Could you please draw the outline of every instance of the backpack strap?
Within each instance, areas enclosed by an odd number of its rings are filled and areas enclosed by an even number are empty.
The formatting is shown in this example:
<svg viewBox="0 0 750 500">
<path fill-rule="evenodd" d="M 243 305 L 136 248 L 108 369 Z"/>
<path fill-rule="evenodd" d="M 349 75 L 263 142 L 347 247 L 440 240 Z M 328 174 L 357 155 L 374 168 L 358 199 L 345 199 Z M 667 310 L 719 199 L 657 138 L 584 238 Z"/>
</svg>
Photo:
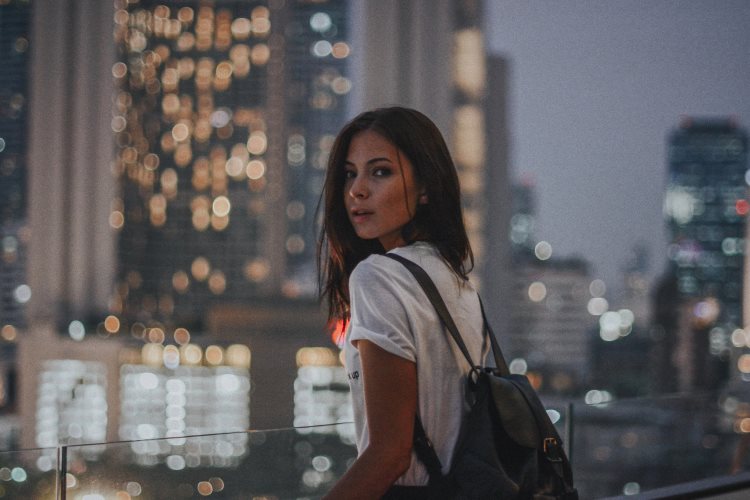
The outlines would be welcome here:
<svg viewBox="0 0 750 500">
<path fill-rule="evenodd" d="M 424 464 L 429 476 L 429 485 L 437 485 L 442 477 L 442 465 L 432 443 L 427 436 L 418 413 L 416 414 L 414 424 L 413 445 L 414 451 L 420 461 Z"/>
<path fill-rule="evenodd" d="M 442 321 L 472 368 L 476 366 L 472 359 L 470 354 L 447 308 L 434 283 L 423 268 L 412 261 L 396 254 L 387 253 L 386 256 L 401 263 L 412 273 L 434 307 Z"/>
<path fill-rule="evenodd" d="M 416 263 L 397 254 L 387 253 L 385 256 L 397 261 L 403 265 L 412 273 L 434 307 L 438 315 L 468 362 L 471 368 L 478 366 L 474 363 L 464 342 L 436 286 L 425 270 Z M 496 367 L 502 375 L 508 375 L 510 372 L 498 342 L 487 319 L 481 298 L 478 294 L 483 322 L 483 328 L 489 337 Z"/>
<path fill-rule="evenodd" d="M 477 294 L 484 323 L 484 327 L 489 337 L 496 367 L 502 376 L 510 375 L 510 371 L 496 337 L 492 329 L 488 320 L 487 320 L 481 296 Z"/>
</svg>

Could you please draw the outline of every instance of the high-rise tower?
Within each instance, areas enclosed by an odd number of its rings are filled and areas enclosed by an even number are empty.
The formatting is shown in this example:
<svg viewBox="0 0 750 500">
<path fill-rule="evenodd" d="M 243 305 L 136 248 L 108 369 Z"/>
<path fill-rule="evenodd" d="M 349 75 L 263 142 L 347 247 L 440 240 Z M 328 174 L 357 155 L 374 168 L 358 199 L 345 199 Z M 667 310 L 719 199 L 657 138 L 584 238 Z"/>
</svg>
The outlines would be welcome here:
<svg viewBox="0 0 750 500">
<path fill-rule="evenodd" d="M 0 4 L 0 65 L 3 69 L 0 79 L 0 419 L 4 418 L 3 414 L 16 409 L 16 370 L 15 366 L 16 342 L 20 332 L 27 324 L 24 316 L 25 306 L 31 295 L 26 276 L 28 229 L 26 186 L 27 153 L 27 111 L 28 93 L 27 89 L 29 34 L 31 9 L 27 2 L 12 1 Z M 15 425 L 0 422 L 0 441 L 10 445 L 18 445 L 11 441 Z"/>
<path fill-rule="evenodd" d="M 120 229 L 120 268 L 116 307 L 129 322 L 160 322 L 202 330 L 211 304 L 244 303 L 257 299 L 311 297 L 315 291 L 315 210 L 322 185 L 328 152 L 346 113 L 345 99 L 352 85 L 347 78 L 346 1 L 315 2 L 186 1 L 171 5 L 144 0 L 129 4 L 115 16 L 121 60 L 113 69 L 122 86 L 116 100 L 117 167 L 124 195 L 113 213 L 113 225 Z"/>
<path fill-rule="evenodd" d="M 743 269 L 746 246 L 746 221 L 749 212 L 747 167 L 748 141 L 745 131 L 731 120 L 704 120 L 687 118 L 669 137 L 669 179 L 664 206 L 671 239 L 668 254 L 681 308 L 677 323 L 673 326 L 678 337 L 676 349 L 682 353 L 681 380 L 680 389 L 690 389 L 694 387 L 713 388 L 730 374 L 725 368 L 730 358 L 740 363 L 732 363 L 745 375 L 750 373 L 750 358 L 731 356 L 738 353 L 733 347 L 745 349 L 748 343 L 742 328 Z"/>
<path fill-rule="evenodd" d="M 26 2 L 5 2 L 0 7 L 0 65 L 3 69 L 0 79 L 0 329 L 5 340 L 13 340 L 17 329 L 25 325 L 22 306 L 29 300 L 30 292 L 25 280 L 25 269 L 27 237 L 23 236 L 27 224 L 26 201 L 27 101 L 27 66 L 29 43 L 28 35 L 31 13 L 31 7 Z"/>
</svg>

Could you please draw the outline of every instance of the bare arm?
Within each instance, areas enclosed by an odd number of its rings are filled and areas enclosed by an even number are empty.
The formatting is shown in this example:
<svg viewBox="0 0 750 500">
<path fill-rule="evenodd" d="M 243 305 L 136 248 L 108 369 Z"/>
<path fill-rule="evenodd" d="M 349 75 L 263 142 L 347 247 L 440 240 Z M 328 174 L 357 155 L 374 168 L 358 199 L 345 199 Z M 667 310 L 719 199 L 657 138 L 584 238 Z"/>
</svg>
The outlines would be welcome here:
<svg viewBox="0 0 750 500">
<path fill-rule="evenodd" d="M 356 460 L 352 466 L 325 498 L 327 500 L 380 498 L 387 490 L 410 466 L 414 422 L 417 405 L 417 379 L 415 363 L 387 352 L 371 342 L 361 339 L 357 344 L 362 364 L 365 402 L 370 439 L 369 445 Z"/>
</svg>

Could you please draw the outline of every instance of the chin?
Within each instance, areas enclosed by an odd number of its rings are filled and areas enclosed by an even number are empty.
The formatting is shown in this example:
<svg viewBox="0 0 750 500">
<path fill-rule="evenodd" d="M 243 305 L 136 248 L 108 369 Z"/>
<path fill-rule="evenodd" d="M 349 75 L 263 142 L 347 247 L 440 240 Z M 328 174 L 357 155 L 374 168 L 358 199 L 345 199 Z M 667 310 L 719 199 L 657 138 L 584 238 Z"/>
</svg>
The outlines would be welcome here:
<svg viewBox="0 0 750 500">
<path fill-rule="evenodd" d="M 375 239 L 379 236 L 373 234 L 365 229 L 356 229 L 355 227 L 354 231 L 357 236 L 361 239 L 366 240 L 370 240 Z"/>
</svg>

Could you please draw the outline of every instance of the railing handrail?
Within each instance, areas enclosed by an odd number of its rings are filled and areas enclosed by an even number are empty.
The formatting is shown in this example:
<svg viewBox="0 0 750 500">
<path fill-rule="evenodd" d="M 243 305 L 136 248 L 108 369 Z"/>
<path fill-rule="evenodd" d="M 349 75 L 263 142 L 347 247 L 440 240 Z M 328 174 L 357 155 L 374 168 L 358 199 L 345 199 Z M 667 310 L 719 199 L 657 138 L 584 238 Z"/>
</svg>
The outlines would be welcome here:
<svg viewBox="0 0 750 500">
<path fill-rule="evenodd" d="M 744 472 L 728 476 L 719 476 L 695 481 L 687 482 L 646 491 L 639 493 L 637 497 L 640 500 L 697 499 L 711 497 L 717 495 L 745 490 L 750 491 L 750 472 Z M 633 496 L 620 495 L 622 496 L 608 497 L 601 500 L 631 500 Z"/>
<path fill-rule="evenodd" d="M 174 439 L 185 439 L 218 436 L 223 436 L 235 434 L 269 433 L 274 432 L 286 432 L 295 431 L 303 429 L 311 429 L 353 424 L 353 421 L 340 421 L 331 423 L 264 429 L 248 429 L 207 433 L 156 437 L 152 438 L 128 439 L 108 441 L 77 443 L 69 443 L 46 447 L 22 448 L 7 450 L 0 450 L 0 454 L 30 452 L 48 450 L 53 450 L 65 447 L 67 448 L 117 445 L 143 442 L 158 441 Z"/>
</svg>

